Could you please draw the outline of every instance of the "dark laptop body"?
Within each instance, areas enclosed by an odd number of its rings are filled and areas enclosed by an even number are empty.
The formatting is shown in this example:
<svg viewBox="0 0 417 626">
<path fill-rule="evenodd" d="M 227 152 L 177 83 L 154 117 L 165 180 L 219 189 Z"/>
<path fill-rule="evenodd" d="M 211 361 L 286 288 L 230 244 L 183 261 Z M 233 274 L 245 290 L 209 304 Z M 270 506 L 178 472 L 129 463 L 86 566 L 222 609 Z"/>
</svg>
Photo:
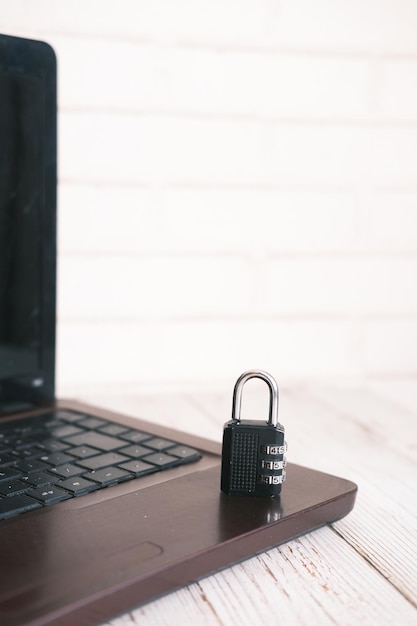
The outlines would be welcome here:
<svg viewBox="0 0 417 626">
<path fill-rule="evenodd" d="M 346 515 L 353 507 L 357 486 L 348 481 L 289 463 L 286 481 L 280 498 L 229 497 L 220 492 L 220 444 L 74 402 L 58 402 L 54 397 L 56 218 L 56 69 L 54 52 L 44 43 L 0 35 L 0 430 L 49 410 L 70 409 L 176 441 L 199 450 L 201 460 L 39 508 L 0 521 L 0 623 L 8 626 L 52 624 L 56 625 L 95 624 L 227 566 Z"/>
</svg>

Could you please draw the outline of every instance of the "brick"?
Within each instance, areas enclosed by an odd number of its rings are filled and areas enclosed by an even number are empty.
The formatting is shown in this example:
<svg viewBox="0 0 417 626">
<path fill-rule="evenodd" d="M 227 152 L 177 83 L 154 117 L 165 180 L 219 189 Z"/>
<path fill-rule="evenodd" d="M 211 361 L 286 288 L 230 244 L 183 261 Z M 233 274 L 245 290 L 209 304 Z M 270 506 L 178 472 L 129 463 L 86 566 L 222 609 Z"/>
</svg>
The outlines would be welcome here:
<svg viewBox="0 0 417 626">
<path fill-rule="evenodd" d="M 276 184 L 322 186 L 357 185 L 366 181 L 369 176 L 370 161 L 373 154 L 372 132 L 367 127 L 338 124 L 321 125 L 307 124 L 270 124 L 265 130 L 265 139 L 263 147 L 263 168 L 265 176 Z"/>
<path fill-rule="evenodd" d="M 73 113 L 66 112 L 61 116 L 60 175 L 63 180 L 121 182 L 130 184 L 163 182 L 190 183 L 214 181 L 223 182 L 238 182 L 257 181 L 263 177 L 260 167 L 259 155 L 260 147 L 259 127 L 255 122 L 235 120 L 186 119 L 181 117 L 120 115 Z"/>
<path fill-rule="evenodd" d="M 372 127 L 336 123 L 327 125 L 299 124 L 290 125 L 278 124 L 271 124 L 263 145 L 263 174 L 270 179 L 282 184 L 305 185 L 360 185 L 366 190 L 371 183 L 382 188 L 405 188 L 414 187 L 417 183 L 417 171 L 414 165 L 417 160 L 417 129 L 413 127 L 407 128 L 380 125 Z"/>
<path fill-rule="evenodd" d="M 58 61 L 59 100 L 62 108 L 92 108 L 96 111 L 112 109 L 130 111 L 135 110 L 146 111 L 155 104 L 155 94 L 158 84 L 158 48 L 138 42 L 88 38 L 66 37 L 59 36 L 53 40 Z"/>
<path fill-rule="evenodd" d="M 275 44 L 348 51 L 369 51 L 414 53 L 417 48 L 415 34 L 417 26 L 417 12 L 415 3 L 411 0 L 390 1 L 382 4 L 377 0 L 355 0 L 349 3 L 331 0 L 321 0 L 311 3 L 306 0 L 287 0 L 282 3 L 268 2 L 266 5 L 268 14 L 268 33 L 265 38 L 269 45 Z"/>
<path fill-rule="evenodd" d="M 116 385 L 148 384 L 157 381 L 162 385 L 165 381 L 180 384 L 228 378 L 234 380 L 245 369 L 260 367 L 274 373 L 282 383 L 292 378 L 316 379 L 325 376 L 341 376 L 358 374 L 355 338 L 356 330 L 351 324 L 336 320 L 316 321 L 289 321 L 283 322 L 260 319 L 250 321 L 234 320 L 227 324 L 221 321 L 185 321 L 181 323 L 127 323 L 121 324 L 98 321 L 93 323 L 61 322 L 58 327 L 59 346 L 58 361 L 58 387 L 64 391 L 66 387 L 78 390 L 95 384 Z"/>
<path fill-rule="evenodd" d="M 325 118 L 334 116 L 354 118 L 368 116 L 371 111 L 371 86 L 372 66 L 369 60 L 358 58 L 331 57 L 323 55 L 291 54 L 274 51 L 216 50 L 208 48 L 179 47 L 175 45 L 156 46 L 152 44 L 94 39 L 61 38 L 54 41 L 59 61 L 60 95 L 63 107 L 91 107 L 98 111 L 107 108 L 122 110 L 153 110 L 210 113 L 224 115 L 235 114 Z"/>
<path fill-rule="evenodd" d="M 213 0 L 209 3 L 201 3 L 197 5 L 189 0 L 182 0 L 174 5 L 166 0 L 154 0 L 151 4 L 145 0 L 119 0 L 118 4 L 104 7 L 101 0 L 73 0 L 70 8 L 66 0 L 37 0 L 36 6 L 29 0 L 15 0 L 7 6 L 7 20 L 8 26 L 32 32 L 63 33 L 78 33 L 84 35 L 99 35 L 103 36 L 137 38 L 150 37 L 159 40 L 209 40 L 219 42 L 231 39 L 238 41 L 246 40 L 248 36 L 252 39 L 262 34 L 263 12 L 254 0 L 231 0 L 226 4 L 218 0 Z"/>
<path fill-rule="evenodd" d="M 400 59 L 388 59 L 382 64 L 381 71 L 381 90 L 380 99 L 378 103 L 380 115 L 397 120 L 417 121 L 417 61 L 413 59 Z"/>
<path fill-rule="evenodd" d="M 415 188 L 417 184 L 417 169 L 414 165 L 417 161 L 417 127 L 380 127 L 372 130 L 372 151 L 369 172 L 369 181 L 383 188 L 392 187 L 406 190 L 410 187 Z"/>
<path fill-rule="evenodd" d="M 189 49 L 180 51 L 166 51 L 167 73 L 172 79 L 158 105 L 166 108 L 227 114 L 240 114 L 277 117 L 305 118 L 351 117 L 366 116 L 370 114 L 371 94 L 370 87 L 371 65 L 367 60 L 335 58 L 299 54 L 293 55 L 280 52 L 214 51 Z"/>
<path fill-rule="evenodd" d="M 264 256 L 267 252 L 334 251 L 357 249 L 357 200 L 354 194 L 342 192 L 285 191 L 258 188 L 246 189 L 177 188 L 147 189 L 139 187 L 75 185 L 61 184 L 60 189 L 59 210 L 59 248 L 61 252 L 80 252 L 97 253 L 121 251 L 125 254 L 131 252 L 234 252 Z M 368 223 L 363 246 L 377 226 L 377 213 Z M 412 214 L 404 224 L 409 227 Z"/>
<path fill-rule="evenodd" d="M 45 33 L 50 39 L 53 34 L 72 33 L 78 35 L 94 35 L 118 38 L 150 39 L 167 42 L 207 43 L 213 45 L 257 46 L 264 47 L 284 46 L 323 50 L 400 52 L 415 53 L 417 49 L 415 34 L 417 26 L 417 13 L 414 0 L 403 0 L 381 3 L 377 0 L 357 0 L 347 3 L 330 0 L 318 0 L 313 4 L 305 0 L 259 2 L 255 0 L 230 0 L 226 3 L 220 0 L 198 3 L 188 0 L 174 3 L 169 0 L 155 0 L 151 3 L 141 0 L 120 0 L 117 4 L 104 6 L 101 0 L 73 0 L 70 4 L 64 0 L 16 0 L 2 3 L 3 32 L 21 33 L 33 36 Z"/>
<path fill-rule="evenodd" d="M 412 192 L 408 193 L 399 191 L 390 193 L 376 193 L 371 196 L 362 197 L 358 208 L 360 212 L 360 225 L 358 241 L 358 248 L 370 251 L 388 251 L 406 253 L 417 253 L 417 194 Z"/>
<path fill-rule="evenodd" d="M 257 41 L 262 38 L 265 15 L 262 5 L 253 0 L 229 0 L 226 4 L 220 0 L 214 0 L 209 2 L 195 3 L 190 0 L 182 0 L 175 5 L 168 0 L 159 0 L 153 5 L 152 24 L 151 28 L 156 38 L 163 40 L 195 41 L 214 42 L 222 44 L 229 41 L 238 42 Z"/>
<path fill-rule="evenodd" d="M 302 118 L 309 119 L 314 118 L 326 120 L 333 118 L 366 118 L 370 116 L 372 100 L 372 79 L 373 69 L 369 60 L 362 58 L 353 58 L 299 52 L 293 55 L 281 53 L 258 55 L 257 65 L 253 75 L 248 77 L 258 97 L 257 111 L 272 116 L 282 116 L 294 119 Z M 245 57 L 239 60 L 246 65 Z"/>
<path fill-rule="evenodd" d="M 265 310 L 282 315 L 318 315 L 323 317 L 331 315 L 400 315 L 417 313 L 417 293 L 413 287 L 417 281 L 417 263 L 416 259 L 398 258 L 340 258 L 330 256 L 316 259 L 308 256 L 300 259 L 278 259 L 269 263 L 265 281 L 266 291 Z"/>
<path fill-rule="evenodd" d="M 205 183 L 306 185 L 310 186 L 374 184 L 385 186 L 414 186 L 417 182 L 417 174 L 414 165 L 417 159 L 417 130 L 413 128 L 371 128 L 338 124 L 321 125 L 307 124 L 260 124 L 251 120 L 187 119 L 183 117 L 71 113 L 65 112 L 61 121 L 60 174 L 63 180 L 94 182 L 101 181 L 134 184 L 156 183 L 197 184 Z"/>
<path fill-rule="evenodd" d="M 61 255 L 59 265 L 59 316 L 65 319 L 117 319 L 121 325 L 124 320 L 135 319 L 181 317 L 240 314 L 247 312 L 250 302 L 252 287 L 252 275 L 251 268 L 244 259 L 224 256 L 156 256 L 152 257 L 116 256 L 69 256 Z"/>
<path fill-rule="evenodd" d="M 37 0 L 36 4 L 28 0 L 16 0 L 12 3 L 7 3 L 7 22 L 10 28 L 20 28 L 22 31 L 53 34 L 71 33 L 78 34 L 111 34 L 115 35 L 132 34 L 136 31 L 136 36 L 149 32 L 151 23 L 147 16 L 146 3 L 133 0 L 120 0 L 117 8 L 112 9 L 111 5 L 104 9 L 101 0 L 74 0 L 70 7 L 65 0 Z M 4 18 L 6 13 L 2 12 Z"/>
<path fill-rule="evenodd" d="M 120 180 L 124 182 L 135 180 L 139 182 L 150 179 L 152 172 L 146 152 L 151 152 L 151 136 L 150 129 L 147 125 L 147 117 L 117 116 L 98 114 L 91 115 L 78 113 L 72 114 L 65 113 L 60 116 L 60 136 L 58 161 L 60 178 L 78 180 Z"/>
</svg>

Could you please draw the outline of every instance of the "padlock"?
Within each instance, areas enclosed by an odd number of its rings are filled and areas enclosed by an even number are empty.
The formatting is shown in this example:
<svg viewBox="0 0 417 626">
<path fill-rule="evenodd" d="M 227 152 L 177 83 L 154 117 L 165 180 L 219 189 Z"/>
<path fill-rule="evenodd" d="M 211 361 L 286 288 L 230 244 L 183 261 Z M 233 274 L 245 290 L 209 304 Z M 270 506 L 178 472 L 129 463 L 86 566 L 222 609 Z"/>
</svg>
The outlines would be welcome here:
<svg viewBox="0 0 417 626">
<path fill-rule="evenodd" d="M 284 439 L 284 428 L 278 421 L 278 405 L 279 395 L 277 383 L 271 375 L 261 370 L 252 370 L 244 373 L 239 377 L 234 387 L 232 411 L 232 419 L 224 424 L 222 455 L 221 490 L 229 495 L 274 496 L 279 495 L 286 475 L 286 457 L 287 445 Z M 251 378 L 258 378 L 266 382 L 269 388 L 270 395 L 269 416 L 268 421 L 252 420 L 244 420 L 240 419 L 243 386 Z"/>
</svg>

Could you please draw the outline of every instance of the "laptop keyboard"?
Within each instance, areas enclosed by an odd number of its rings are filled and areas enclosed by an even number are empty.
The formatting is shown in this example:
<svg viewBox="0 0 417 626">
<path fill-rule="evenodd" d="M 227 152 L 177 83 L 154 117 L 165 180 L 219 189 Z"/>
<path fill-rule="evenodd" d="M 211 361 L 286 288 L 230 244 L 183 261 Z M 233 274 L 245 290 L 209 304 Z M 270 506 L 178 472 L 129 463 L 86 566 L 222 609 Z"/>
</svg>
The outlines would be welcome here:
<svg viewBox="0 0 417 626">
<path fill-rule="evenodd" d="M 54 504 L 73 497 L 78 497 L 97 490 L 187 463 L 198 461 L 202 457 L 198 451 L 171 440 L 154 436 L 141 430 L 132 429 L 95 416 L 71 410 L 59 409 L 8 424 L 0 430 L 0 519 L 5 519 L 38 508 Z"/>
</svg>

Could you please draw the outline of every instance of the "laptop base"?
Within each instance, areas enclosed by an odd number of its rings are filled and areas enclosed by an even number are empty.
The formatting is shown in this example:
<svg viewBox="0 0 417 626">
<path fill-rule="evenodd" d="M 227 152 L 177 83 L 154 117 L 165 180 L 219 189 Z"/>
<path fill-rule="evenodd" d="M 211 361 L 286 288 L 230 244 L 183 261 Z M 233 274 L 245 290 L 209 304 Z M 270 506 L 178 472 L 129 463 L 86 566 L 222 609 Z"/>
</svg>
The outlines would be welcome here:
<svg viewBox="0 0 417 626">
<path fill-rule="evenodd" d="M 85 626 L 99 623 L 225 567 L 345 516 L 353 508 L 357 487 L 352 482 L 290 463 L 287 468 L 287 480 L 279 498 L 232 497 L 220 491 L 220 444 L 180 433 L 180 440 L 201 450 L 204 458 L 197 464 L 173 469 L 171 476 L 154 475 L 24 514 L 0 523 L 0 621 L 11 626 L 35 625 Z M 171 430 L 138 420 L 133 420 L 96 409 L 95 414 L 135 425 L 159 436 Z M 71 404 L 78 409 L 84 405 Z"/>
</svg>

